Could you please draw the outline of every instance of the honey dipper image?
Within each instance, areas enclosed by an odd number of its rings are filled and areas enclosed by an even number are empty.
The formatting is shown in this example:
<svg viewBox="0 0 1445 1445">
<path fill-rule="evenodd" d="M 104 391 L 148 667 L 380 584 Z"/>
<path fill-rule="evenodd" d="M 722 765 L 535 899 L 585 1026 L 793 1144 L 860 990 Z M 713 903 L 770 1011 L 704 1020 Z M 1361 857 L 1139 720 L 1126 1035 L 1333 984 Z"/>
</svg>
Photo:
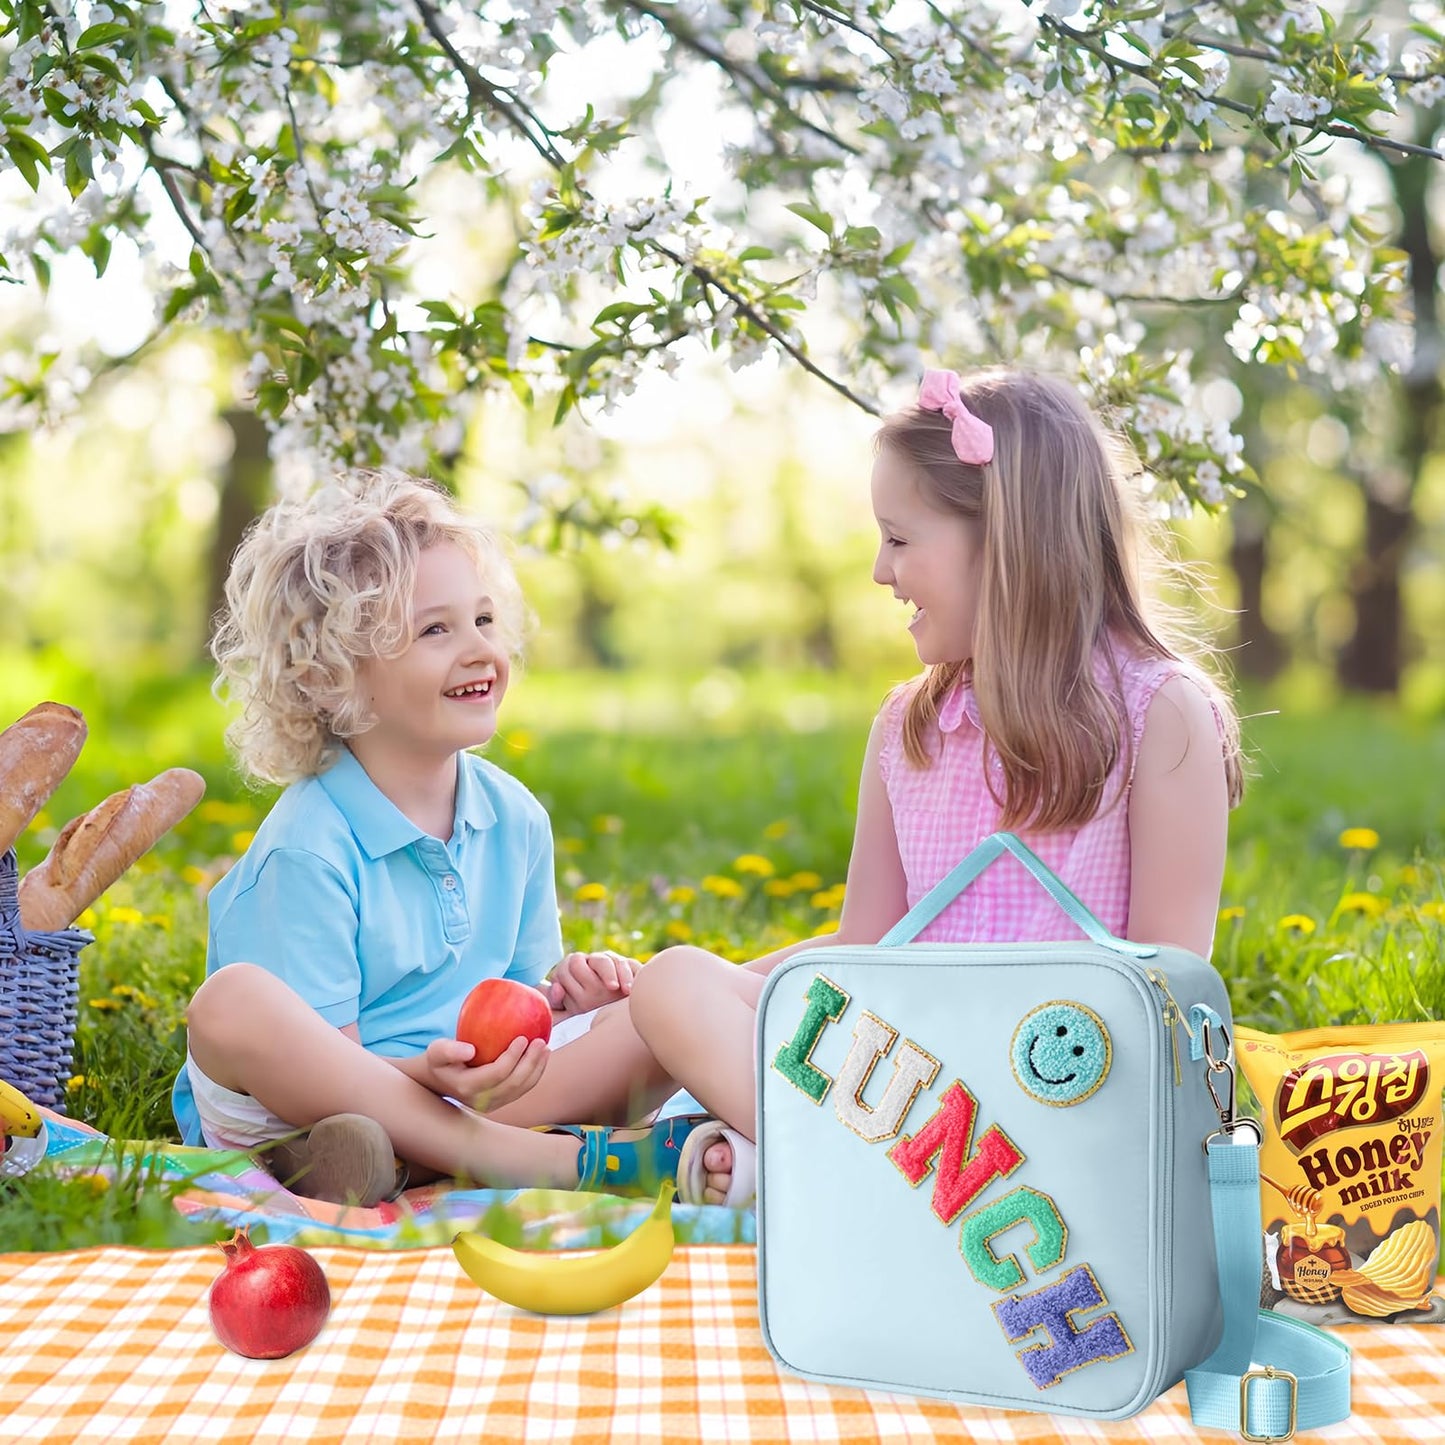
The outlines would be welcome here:
<svg viewBox="0 0 1445 1445">
<path fill-rule="evenodd" d="M 1277 1261 L 1281 1289 L 1292 1298 L 1306 1304 L 1325 1305 L 1339 1299 L 1343 1286 L 1368 1283 L 1353 1267 L 1351 1257 L 1345 1246 L 1343 1228 L 1336 1224 L 1319 1224 L 1317 1219 L 1324 1206 L 1324 1194 L 1308 1185 L 1286 1185 L 1262 1173 L 1261 1180 L 1282 1196 L 1290 1208 L 1299 1218 L 1297 1223 L 1282 1225 Z"/>
</svg>

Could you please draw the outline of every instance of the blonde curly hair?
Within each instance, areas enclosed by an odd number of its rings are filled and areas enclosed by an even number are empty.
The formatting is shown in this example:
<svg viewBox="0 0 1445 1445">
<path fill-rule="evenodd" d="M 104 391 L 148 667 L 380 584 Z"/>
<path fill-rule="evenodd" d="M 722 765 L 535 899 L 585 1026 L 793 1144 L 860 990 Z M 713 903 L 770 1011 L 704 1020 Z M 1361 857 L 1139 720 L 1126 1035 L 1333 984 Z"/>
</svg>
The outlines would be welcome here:
<svg viewBox="0 0 1445 1445">
<path fill-rule="evenodd" d="M 497 633 L 517 661 L 530 619 L 510 561 L 499 539 L 479 521 L 459 512 L 452 497 L 435 484 L 392 470 L 350 471 L 305 499 L 277 502 L 250 527 L 233 557 L 210 649 L 219 667 L 213 692 L 241 710 L 225 733 L 243 769 L 257 780 L 284 785 L 326 770 L 346 739 L 376 724 L 357 683 L 357 665 L 367 657 L 397 657 L 409 646 L 411 609 L 420 552 L 443 541 L 457 544 L 474 559 L 494 601 Z"/>
</svg>

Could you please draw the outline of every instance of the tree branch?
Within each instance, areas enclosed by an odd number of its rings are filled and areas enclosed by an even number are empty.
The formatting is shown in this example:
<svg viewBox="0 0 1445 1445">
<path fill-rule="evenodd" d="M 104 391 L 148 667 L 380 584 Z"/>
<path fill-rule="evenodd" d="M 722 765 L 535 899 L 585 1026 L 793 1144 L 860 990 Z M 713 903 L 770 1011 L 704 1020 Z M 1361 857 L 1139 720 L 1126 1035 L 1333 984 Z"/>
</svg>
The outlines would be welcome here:
<svg viewBox="0 0 1445 1445">
<path fill-rule="evenodd" d="M 868 41 L 895 62 L 898 58 L 880 38 L 877 34 L 871 33 L 849 17 L 831 9 L 815 0 L 799 0 L 803 8 L 851 31 Z"/>
<path fill-rule="evenodd" d="M 820 380 L 870 415 L 879 415 L 878 409 L 848 388 L 845 384 L 821 369 L 794 343 L 737 291 L 704 266 L 681 257 L 660 242 L 652 241 L 649 245 L 679 268 L 687 270 L 706 285 L 715 288 L 732 301 L 738 311 L 772 339 L 807 372 Z"/>
<path fill-rule="evenodd" d="M 1344 122 L 1335 121 L 1320 125 L 1304 121 L 1289 120 L 1281 123 L 1290 129 L 1309 129 L 1310 135 L 1325 134 L 1353 140 L 1371 149 L 1389 150 L 1409 155 L 1420 155 L 1445 161 L 1445 151 L 1368 132 Z M 1163 99 L 1162 87 L 1150 66 L 1126 60 L 1108 53 L 1106 49 L 1087 35 L 1045 14 L 1037 16 L 1041 28 L 1052 30 L 1057 35 L 1077 44 L 1111 69 L 1124 71 L 1148 82 Z M 1199 95 L 1199 100 L 1261 122 L 1255 108 L 1245 103 L 1217 95 Z"/>
<path fill-rule="evenodd" d="M 740 83 L 745 84 L 755 93 L 764 96 L 791 116 L 798 125 L 832 144 L 852 156 L 860 156 L 862 152 L 828 128 L 817 124 L 793 109 L 777 86 L 770 81 L 765 82 L 720 51 L 709 46 L 692 34 L 673 25 L 656 9 L 637 0 L 623 0 L 624 7 L 650 18 L 677 43 L 717 66 Z"/>
<path fill-rule="evenodd" d="M 554 168 L 561 169 L 566 165 L 566 160 L 552 143 L 550 131 L 532 111 L 504 88 L 489 81 L 457 51 L 441 25 L 436 9 L 428 0 L 412 0 L 425 28 L 462 77 L 471 104 L 479 100 L 501 113 L 516 131 Z"/>
</svg>

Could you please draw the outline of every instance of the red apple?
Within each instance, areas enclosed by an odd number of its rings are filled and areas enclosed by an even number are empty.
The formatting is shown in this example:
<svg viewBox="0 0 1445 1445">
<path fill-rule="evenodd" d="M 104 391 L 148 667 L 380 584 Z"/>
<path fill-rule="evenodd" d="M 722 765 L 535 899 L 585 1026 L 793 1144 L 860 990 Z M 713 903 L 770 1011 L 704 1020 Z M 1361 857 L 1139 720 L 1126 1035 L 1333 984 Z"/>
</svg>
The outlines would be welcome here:
<svg viewBox="0 0 1445 1445">
<path fill-rule="evenodd" d="M 489 1063 L 500 1056 L 517 1037 L 547 1041 L 551 1032 L 551 1010 L 540 990 L 506 978 L 483 980 L 468 993 L 461 1007 L 456 1032 L 457 1039 L 473 1044 L 476 1052 L 471 1062 L 474 1066 Z"/>
</svg>

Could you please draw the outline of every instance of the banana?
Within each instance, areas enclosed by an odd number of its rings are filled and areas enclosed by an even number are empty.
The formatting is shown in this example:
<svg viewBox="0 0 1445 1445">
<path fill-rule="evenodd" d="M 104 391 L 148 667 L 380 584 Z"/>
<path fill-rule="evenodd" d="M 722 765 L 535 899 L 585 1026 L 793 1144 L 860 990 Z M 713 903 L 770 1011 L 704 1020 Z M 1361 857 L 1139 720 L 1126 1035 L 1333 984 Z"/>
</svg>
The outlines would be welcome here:
<svg viewBox="0 0 1445 1445">
<path fill-rule="evenodd" d="M 475 1231 L 462 1231 L 453 1240 L 453 1250 L 466 1276 L 488 1293 L 518 1308 L 545 1315 L 590 1314 L 617 1305 L 653 1284 L 665 1271 L 673 1253 L 675 1238 L 671 1218 L 671 1202 L 677 1186 L 666 1180 L 650 1216 L 622 1242 L 608 1249 L 587 1254 L 519 1250 L 506 1247 Z"/>
<path fill-rule="evenodd" d="M 0 1178 L 14 1178 L 29 1172 L 45 1155 L 48 1145 L 48 1136 L 43 1117 L 24 1095 L 5 1081 L 0 1080 Z"/>
<path fill-rule="evenodd" d="M 43 1124 L 42 1116 L 26 1097 L 10 1084 L 0 1078 L 0 1133 L 17 1138 L 33 1138 L 38 1136 Z"/>
</svg>

